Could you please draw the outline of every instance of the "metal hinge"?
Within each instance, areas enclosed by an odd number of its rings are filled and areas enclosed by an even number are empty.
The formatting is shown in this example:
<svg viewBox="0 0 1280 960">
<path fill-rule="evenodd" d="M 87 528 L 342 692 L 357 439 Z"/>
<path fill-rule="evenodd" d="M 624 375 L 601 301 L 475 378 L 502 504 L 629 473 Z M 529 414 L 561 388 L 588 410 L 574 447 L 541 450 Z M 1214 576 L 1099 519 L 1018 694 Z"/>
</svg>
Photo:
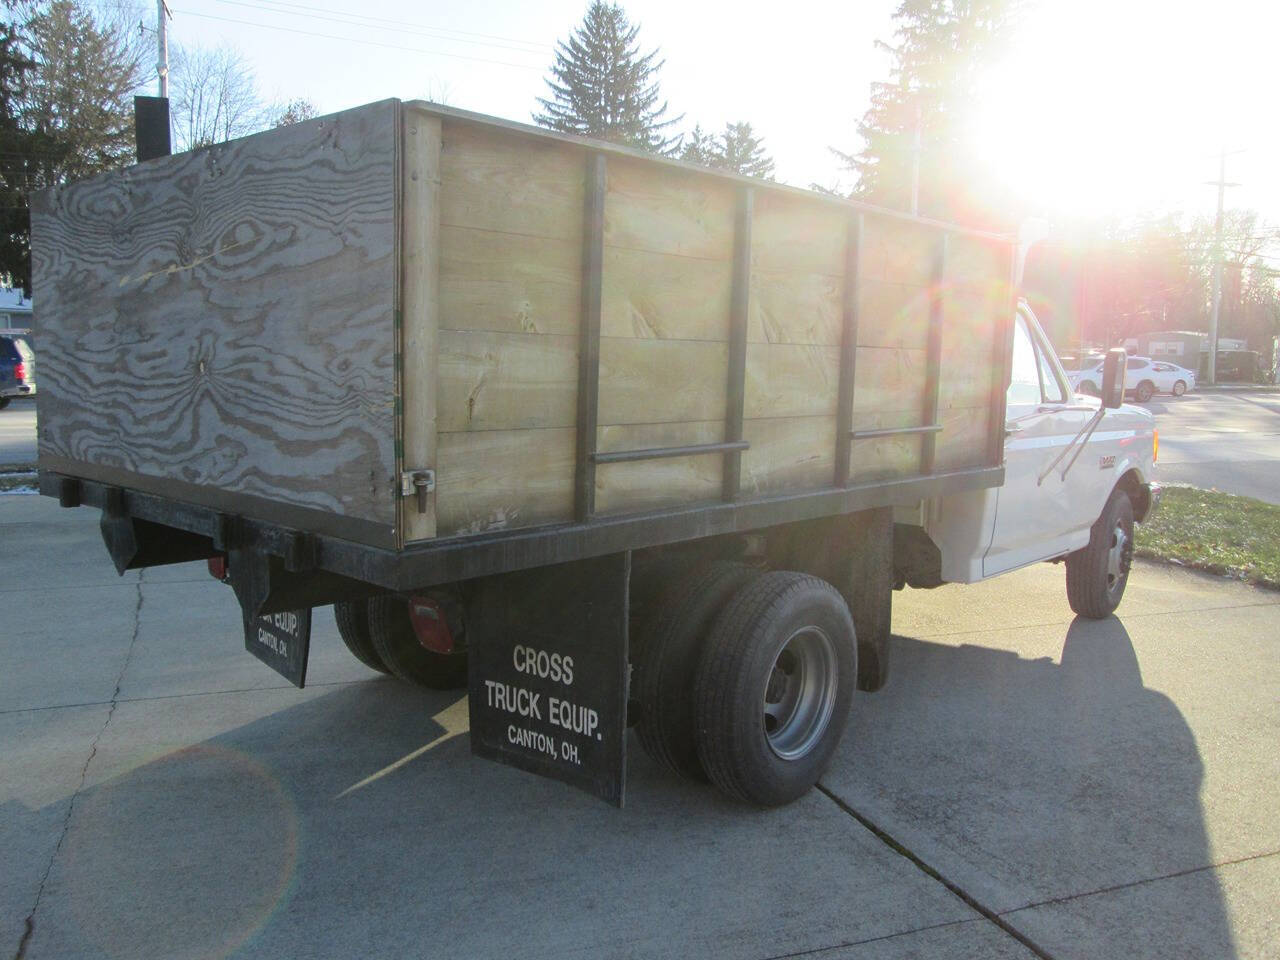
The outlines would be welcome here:
<svg viewBox="0 0 1280 960">
<path fill-rule="evenodd" d="M 400 490 L 401 496 L 416 496 L 418 513 L 425 513 L 427 509 L 427 494 L 435 490 L 435 471 L 430 469 L 404 471 L 400 476 Z"/>
</svg>

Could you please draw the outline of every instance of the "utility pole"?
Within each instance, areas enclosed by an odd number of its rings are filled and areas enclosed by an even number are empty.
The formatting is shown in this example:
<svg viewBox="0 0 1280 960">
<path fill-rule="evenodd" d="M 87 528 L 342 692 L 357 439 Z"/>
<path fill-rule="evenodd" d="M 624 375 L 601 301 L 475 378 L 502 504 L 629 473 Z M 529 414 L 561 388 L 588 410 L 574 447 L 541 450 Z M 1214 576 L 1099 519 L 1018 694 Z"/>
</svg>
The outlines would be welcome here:
<svg viewBox="0 0 1280 960">
<path fill-rule="evenodd" d="M 159 83 L 159 97 L 168 98 L 168 82 L 169 64 L 166 20 L 172 17 L 165 0 L 157 0 L 157 28 L 158 60 L 157 67 Z"/>
<path fill-rule="evenodd" d="M 1218 187 L 1214 250 L 1214 264 L 1212 282 L 1210 327 L 1209 332 L 1209 359 L 1207 375 L 1207 382 L 1212 385 L 1216 382 L 1216 362 L 1221 299 L 1221 293 L 1224 253 L 1223 246 L 1224 208 L 1225 189 L 1229 186 L 1239 186 L 1239 183 L 1230 183 L 1225 180 L 1225 167 L 1227 152 L 1224 145 L 1220 152 L 1220 167 L 1218 180 L 1207 183 Z"/>
</svg>

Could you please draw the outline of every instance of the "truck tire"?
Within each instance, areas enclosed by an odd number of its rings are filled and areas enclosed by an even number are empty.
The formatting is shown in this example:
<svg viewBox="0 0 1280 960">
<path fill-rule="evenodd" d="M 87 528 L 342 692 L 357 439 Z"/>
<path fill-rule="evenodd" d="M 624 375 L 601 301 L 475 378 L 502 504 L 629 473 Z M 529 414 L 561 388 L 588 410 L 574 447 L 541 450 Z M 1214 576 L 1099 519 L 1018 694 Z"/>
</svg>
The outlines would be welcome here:
<svg viewBox="0 0 1280 960">
<path fill-rule="evenodd" d="M 707 780 L 699 759 L 694 734 L 694 683 L 704 639 L 712 622 L 727 601 L 744 583 L 758 575 L 749 566 L 730 562 L 715 562 L 671 581 L 658 597 L 652 617 L 637 635 L 632 660 L 634 666 L 633 693 L 638 702 L 637 734 L 644 751 L 659 764 L 691 780 Z"/>
<path fill-rule="evenodd" d="M 390 672 L 378 655 L 372 643 L 368 615 L 368 600 L 356 600 L 354 601 L 338 601 L 334 603 L 334 615 L 338 631 L 348 650 L 364 665 L 374 670 L 384 673 Z"/>
<path fill-rule="evenodd" d="M 752 804 L 774 806 L 790 802 L 807 792 L 826 770 L 843 734 L 856 682 L 857 660 L 854 626 L 846 604 L 836 589 L 817 577 L 779 570 L 758 576 L 741 586 L 711 626 L 695 682 L 695 735 L 700 761 L 710 780 L 726 794 Z"/>
<path fill-rule="evenodd" d="M 410 620 L 407 601 L 393 595 L 384 595 L 369 599 L 369 622 L 372 644 L 378 656 L 392 674 L 401 679 L 432 689 L 456 689 L 465 686 L 467 681 L 467 655 L 463 648 L 448 654 L 442 654 L 426 649 L 419 641 Z"/>
<path fill-rule="evenodd" d="M 1186 381 L 1181 380 L 1177 380 L 1173 386 L 1172 392 L 1175 397 L 1180 397 L 1185 394 L 1187 387 Z"/>
<path fill-rule="evenodd" d="M 10 398 L 6 397 L 0 397 L 0 410 L 4 409 L 8 406 L 10 402 Z"/>
<path fill-rule="evenodd" d="M 1141 403 L 1147 403 L 1155 393 L 1153 382 L 1145 380 L 1138 384 L 1135 390 L 1135 399 Z"/>
<path fill-rule="evenodd" d="M 1112 493 L 1100 517 L 1091 528 L 1089 544 L 1067 556 L 1066 567 L 1067 596 L 1072 610 L 1079 615 L 1092 619 L 1103 619 L 1113 613 L 1122 599 L 1132 562 L 1134 519 L 1132 503 L 1124 491 L 1116 489 Z"/>
</svg>

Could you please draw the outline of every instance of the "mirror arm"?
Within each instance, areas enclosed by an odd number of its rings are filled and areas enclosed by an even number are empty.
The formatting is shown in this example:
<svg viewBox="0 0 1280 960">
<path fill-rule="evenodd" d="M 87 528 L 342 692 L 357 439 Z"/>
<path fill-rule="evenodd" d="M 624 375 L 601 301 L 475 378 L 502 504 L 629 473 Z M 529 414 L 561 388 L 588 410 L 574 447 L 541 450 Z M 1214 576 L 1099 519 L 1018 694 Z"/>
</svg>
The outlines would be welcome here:
<svg viewBox="0 0 1280 960">
<path fill-rule="evenodd" d="M 1045 479 L 1072 449 L 1075 448 L 1075 454 L 1062 470 L 1060 478 L 1064 480 L 1067 473 L 1072 467 L 1105 414 L 1106 407 L 1100 406 L 1092 419 L 1080 429 L 1072 440 L 1059 454 L 1037 477 L 1037 486 L 1042 485 Z"/>
</svg>

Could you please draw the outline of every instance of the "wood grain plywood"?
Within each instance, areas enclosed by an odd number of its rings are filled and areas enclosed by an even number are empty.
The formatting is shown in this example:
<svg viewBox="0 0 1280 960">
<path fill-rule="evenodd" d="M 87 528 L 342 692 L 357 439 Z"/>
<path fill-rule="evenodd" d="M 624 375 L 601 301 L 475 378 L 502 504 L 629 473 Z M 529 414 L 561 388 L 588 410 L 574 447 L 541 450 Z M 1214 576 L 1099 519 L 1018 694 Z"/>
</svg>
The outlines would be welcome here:
<svg viewBox="0 0 1280 960">
<path fill-rule="evenodd" d="M 153 481 L 180 480 L 189 499 L 242 497 L 251 516 L 271 502 L 317 511 L 317 529 L 386 546 L 395 541 L 394 361 L 397 296 L 398 105 L 387 101 L 192 152 L 157 160 L 44 193 L 35 201 L 33 255 L 41 322 L 40 452 L 43 461 L 76 462 L 87 477 L 98 465 Z"/>
</svg>

